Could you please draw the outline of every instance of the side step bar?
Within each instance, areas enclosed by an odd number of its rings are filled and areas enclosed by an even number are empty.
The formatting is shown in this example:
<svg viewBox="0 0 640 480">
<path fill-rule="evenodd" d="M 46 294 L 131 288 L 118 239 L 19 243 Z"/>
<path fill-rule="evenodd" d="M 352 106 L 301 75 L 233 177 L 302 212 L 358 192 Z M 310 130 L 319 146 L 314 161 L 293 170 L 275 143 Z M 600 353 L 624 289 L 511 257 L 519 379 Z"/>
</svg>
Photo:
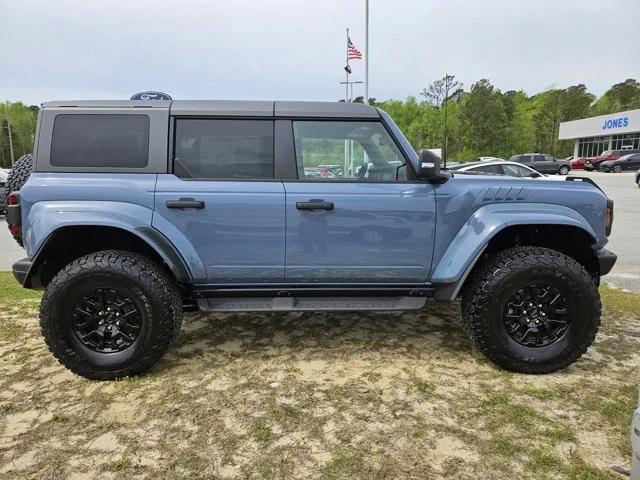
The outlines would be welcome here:
<svg viewBox="0 0 640 480">
<path fill-rule="evenodd" d="M 257 286 L 253 285 L 223 286 L 210 285 L 196 287 L 192 293 L 201 311 L 225 311 L 229 312 L 248 311 L 331 311 L 410 310 L 423 308 L 427 298 L 433 296 L 433 288 L 424 284 L 412 285 L 382 286 L 371 285 L 353 286 L 323 285 L 307 285 Z"/>
<path fill-rule="evenodd" d="M 264 297 L 217 297 L 198 299 L 197 303 L 200 310 L 207 312 L 231 312 L 254 311 L 368 311 L 413 310 L 423 308 L 426 303 L 426 297 L 412 297 L 406 296 L 390 297 L 366 297 L 359 296 L 355 297 L 276 297 L 272 298 Z"/>
</svg>

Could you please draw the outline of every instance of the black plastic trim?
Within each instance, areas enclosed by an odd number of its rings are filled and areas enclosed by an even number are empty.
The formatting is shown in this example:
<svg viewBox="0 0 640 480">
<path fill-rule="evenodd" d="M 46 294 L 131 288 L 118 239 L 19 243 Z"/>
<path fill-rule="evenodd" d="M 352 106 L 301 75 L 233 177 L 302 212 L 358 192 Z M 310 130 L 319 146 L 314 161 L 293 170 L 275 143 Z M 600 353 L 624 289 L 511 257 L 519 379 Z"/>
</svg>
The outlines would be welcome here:
<svg viewBox="0 0 640 480">
<path fill-rule="evenodd" d="M 13 264 L 12 268 L 12 272 L 15 278 L 20 284 L 24 286 L 27 279 L 27 276 L 33 264 L 32 260 L 28 258 L 23 258 Z"/>
<path fill-rule="evenodd" d="M 395 286 L 383 285 L 379 286 L 359 285 L 340 286 L 336 285 L 284 285 L 280 286 L 268 285 L 241 285 L 237 286 L 221 285 L 201 285 L 193 287 L 193 292 L 196 298 L 223 297 L 227 298 L 232 297 L 242 298 L 247 297 L 265 297 L 269 298 L 278 297 L 356 297 L 389 296 L 432 297 L 434 288 L 422 284 L 416 285 L 403 285 Z"/>
<path fill-rule="evenodd" d="M 617 260 L 617 255 L 609 250 L 603 248 L 595 252 L 595 255 L 598 261 L 600 275 L 603 276 L 607 274 L 611 271 Z"/>
</svg>

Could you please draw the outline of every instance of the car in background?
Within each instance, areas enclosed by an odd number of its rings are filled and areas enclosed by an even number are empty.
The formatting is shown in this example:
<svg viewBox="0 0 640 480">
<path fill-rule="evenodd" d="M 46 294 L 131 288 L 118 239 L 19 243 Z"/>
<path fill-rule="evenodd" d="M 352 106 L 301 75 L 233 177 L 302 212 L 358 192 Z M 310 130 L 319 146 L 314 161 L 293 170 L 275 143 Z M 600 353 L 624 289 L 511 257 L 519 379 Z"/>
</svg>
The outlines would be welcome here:
<svg viewBox="0 0 640 480">
<path fill-rule="evenodd" d="M 608 172 L 620 173 L 624 170 L 635 170 L 640 168 L 640 152 L 635 154 L 624 155 L 616 160 L 604 161 L 599 164 L 599 171 Z"/>
<path fill-rule="evenodd" d="M 571 157 L 573 159 L 569 160 L 571 167 L 572 170 L 577 170 L 586 168 L 585 167 L 585 158 L 583 157 L 579 157 L 575 158 Z"/>
<path fill-rule="evenodd" d="M 326 167 L 318 167 L 308 166 L 310 167 L 304 166 L 304 172 L 305 178 L 336 178 L 336 174 L 330 168 Z"/>
<path fill-rule="evenodd" d="M 625 155 L 640 153 L 640 149 L 636 149 L 624 148 L 626 149 L 614 150 L 606 150 L 601 153 L 601 155 L 594 157 L 586 158 L 584 168 L 588 171 L 599 170 L 599 167 L 602 162 L 616 160 Z"/>
<path fill-rule="evenodd" d="M 561 177 L 555 177 L 542 174 L 535 170 L 527 166 L 514 162 L 504 160 L 493 162 L 473 162 L 465 163 L 449 167 L 448 170 L 459 173 L 474 173 L 494 175 L 502 175 L 519 178 L 538 178 L 550 180 L 565 180 Z"/>
<path fill-rule="evenodd" d="M 509 161 L 523 164 L 541 173 L 567 175 L 571 169 L 571 165 L 569 161 L 555 159 L 554 157 L 548 154 L 536 153 L 526 153 L 512 156 Z"/>
<path fill-rule="evenodd" d="M 506 161 L 505 160 L 499 157 L 487 156 L 481 156 L 479 157 L 478 157 L 477 161 L 484 162 L 502 161 Z"/>
<path fill-rule="evenodd" d="M 636 173 L 635 177 L 635 181 L 639 188 L 640 188 L 640 168 Z"/>
<path fill-rule="evenodd" d="M 6 212 L 6 197 L 8 192 L 5 192 L 7 179 L 8 178 L 9 170 L 4 169 L 0 169 L 0 215 L 4 215 Z"/>
</svg>

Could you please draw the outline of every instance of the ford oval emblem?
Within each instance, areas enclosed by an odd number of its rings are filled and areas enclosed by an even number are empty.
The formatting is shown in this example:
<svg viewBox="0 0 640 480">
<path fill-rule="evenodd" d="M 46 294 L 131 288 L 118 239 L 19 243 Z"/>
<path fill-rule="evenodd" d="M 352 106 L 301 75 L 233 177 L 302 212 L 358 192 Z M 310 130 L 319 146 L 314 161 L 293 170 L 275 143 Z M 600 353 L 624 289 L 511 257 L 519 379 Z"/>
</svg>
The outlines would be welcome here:
<svg viewBox="0 0 640 480">
<path fill-rule="evenodd" d="M 147 91 L 143 92 L 137 93 L 130 98 L 130 100 L 172 100 L 172 97 L 165 93 L 156 91 Z"/>
</svg>

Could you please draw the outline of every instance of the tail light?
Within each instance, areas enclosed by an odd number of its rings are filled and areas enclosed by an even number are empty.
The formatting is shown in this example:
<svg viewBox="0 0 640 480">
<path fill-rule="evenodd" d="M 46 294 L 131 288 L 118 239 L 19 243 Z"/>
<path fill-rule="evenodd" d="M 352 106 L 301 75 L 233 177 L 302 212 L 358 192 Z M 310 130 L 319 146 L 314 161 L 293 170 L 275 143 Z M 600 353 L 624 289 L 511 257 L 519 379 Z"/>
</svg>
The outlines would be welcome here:
<svg viewBox="0 0 640 480">
<path fill-rule="evenodd" d="M 7 205 L 17 205 L 19 202 L 19 197 L 17 193 L 13 192 L 7 196 Z"/>
<path fill-rule="evenodd" d="M 21 225 L 14 225 L 16 224 L 8 226 L 11 233 L 14 237 L 20 237 L 22 234 L 22 229 Z"/>
</svg>

